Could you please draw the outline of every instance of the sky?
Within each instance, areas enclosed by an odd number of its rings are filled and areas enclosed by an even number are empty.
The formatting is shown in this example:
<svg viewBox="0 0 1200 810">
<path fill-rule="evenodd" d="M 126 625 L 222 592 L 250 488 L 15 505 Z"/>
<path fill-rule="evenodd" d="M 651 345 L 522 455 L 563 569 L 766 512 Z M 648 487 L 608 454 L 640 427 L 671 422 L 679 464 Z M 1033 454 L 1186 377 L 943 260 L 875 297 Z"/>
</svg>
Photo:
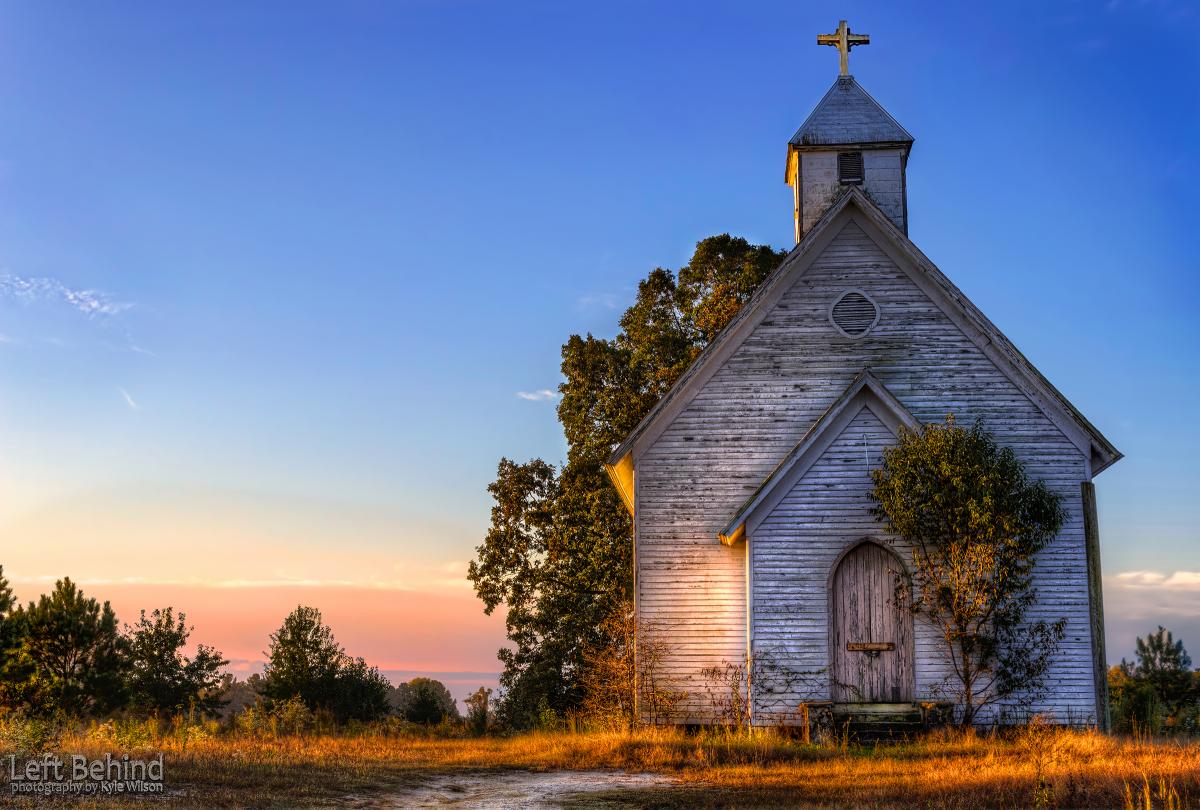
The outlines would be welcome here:
<svg viewBox="0 0 1200 810">
<path fill-rule="evenodd" d="M 342 645 L 398 678 L 432 672 L 460 695 L 495 678 L 503 620 L 483 615 L 464 573 L 490 519 L 486 489 L 500 457 L 562 459 L 566 448 L 554 415 L 560 346 L 571 332 L 611 335 L 640 278 L 655 266 L 680 267 L 700 238 L 723 232 L 791 248 L 791 194 L 783 179 L 786 142 L 837 75 L 837 52 L 813 41 L 843 18 L 873 41 L 851 53 L 852 73 L 917 139 L 908 169 L 910 237 L 1127 456 L 1098 479 L 1110 659 L 1132 654 L 1134 636 L 1166 623 L 1200 652 L 1200 429 L 1193 415 L 1200 388 L 1200 265 L 1194 192 L 1200 182 L 1200 8 L 1171 0 L 979 4 L 813 3 L 499 3 L 426 0 L 406 3 L 0 4 L 0 564 L 23 600 L 69 575 L 131 623 L 140 609 L 172 604 L 244 674 L 259 666 L 269 633 L 298 602 L 320 606 Z"/>
</svg>

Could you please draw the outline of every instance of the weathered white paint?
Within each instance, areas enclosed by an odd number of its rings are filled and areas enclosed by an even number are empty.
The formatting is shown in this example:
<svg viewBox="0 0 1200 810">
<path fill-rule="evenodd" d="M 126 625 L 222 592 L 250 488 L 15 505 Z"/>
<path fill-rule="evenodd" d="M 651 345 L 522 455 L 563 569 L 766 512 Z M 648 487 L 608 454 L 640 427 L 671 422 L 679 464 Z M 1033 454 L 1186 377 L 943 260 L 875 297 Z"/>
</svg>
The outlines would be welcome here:
<svg viewBox="0 0 1200 810">
<path fill-rule="evenodd" d="M 1122 457 L 1120 453 L 1010 342 L 884 215 L 854 186 L 849 186 L 817 225 L 764 282 L 724 330 L 705 349 L 700 356 L 611 454 L 608 464 L 615 465 L 631 450 L 636 462 L 717 372 L 808 270 L 849 220 L 856 221 L 872 235 L 872 239 L 901 267 L 981 351 L 1089 457 L 1093 476 Z"/>
<path fill-rule="evenodd" d="M 904 201 L 904 151 L 899 148 L 873 149 L 865 146 L 862 150 L 864 165 L 864 178 L 861 189 L 901 231 L 907 231 L 906 212 Z M 832 205 L 843 189 L 837 177 L 837 148 L 829 151 L 807 151 L 799 153 L 800 197 L 800 235 L 806 234 Z"/>
<path fill-rule="evenodd" d="M 714 364 L 693 374 L 687 397 L 665 405 L 661 421 L 632 444 L 636 474 L 637 609 L 640 617 L 670 628 L 675 645 L 667 670 L 693 694 L 685 722 L 708 721 L 702 668 L 746 659 L 748 637 L 756 649 L 783 649 L 797 667 L 819 669 L 828 665 L 827 584 L 831 563 L 847 544 L 881 532 L 868 510 L 869 468 L 893 434 L 865 420 L 847 426 L 757 530 L 748 531 L 748 547 L 722 545 L 715 539 L 736 512 L 864 367 L 920 421 L 939 421 L 950 411 L 964 423 L 978 419 L 1025 462 L 1030 473 L 1063 494 L 1069 515 L 1062 532 L 1041 558 L 1037 581 L 1042 596 L 1034 617 L 1067 618 L 1067 637 L 1050 681 L 1055 698 L 1040 708 L 1077 721 L 1095 714 L 1086 565 L 1079 484 L 1090 477 L 1090 447 L 1112 448 L 1067 406 L 1067 419 L 991 341 L 984 342 L 908 260 L 890 247 L 878 223 L 849 207 L 825 219 L 797 250 L 815 250 L 810 263 L 787 279 L 787 286 L 730 346 L 701 361 Z M 838 334 L 827 318 L 830 301 L 849 287 L 865 290 L 881 309 L 879 322 L 867 337 L 852 341 Z M 945 668 L 920 621 L 915 629 L 917 696 L 930 697 Z M 856 195 L 854 205 L 864 214 L 871 204 Z"/>
</svg>

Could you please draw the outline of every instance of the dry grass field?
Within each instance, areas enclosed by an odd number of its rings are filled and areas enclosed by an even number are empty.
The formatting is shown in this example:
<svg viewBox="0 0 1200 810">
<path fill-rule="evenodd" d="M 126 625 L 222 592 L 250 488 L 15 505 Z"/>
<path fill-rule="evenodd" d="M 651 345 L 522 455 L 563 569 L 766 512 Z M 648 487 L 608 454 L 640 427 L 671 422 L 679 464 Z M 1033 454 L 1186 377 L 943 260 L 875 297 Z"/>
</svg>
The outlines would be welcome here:
<svg viewBox="0 0 1200 810">
<path fill-rule="evenodd" d="M 872 747 L 804 745 L 768 733 L 751 738 L 720 735 L 691 736 L 676 732 L 553 734 L 447 739 L 408 734 L 310 735 L 253 737 L 226 733 L 186 741 L 176 735 L 145 742 L 145 752 L 165 751 L 166 797 L 134 801 L 140 806 L 211 807 L 406 806 L 405 797 L 428 780 L 509 771 L 590 771 L 611 769 L 665 774 L 673 783 L 556 798 L 566 807 L 799 807 L 946 808 L 1102 807 L 1168 808 L 1200 806 L 1200 743 L 1109 738 L 1098 734 L 1034 726 L 1002 737 L 944 732 L 913 742 Z M 95 756 L 117 748 L 90 733 L 61 737 L 55 749 Z M 129 807 L 130 801 L 37 798 L 18 806 Z M 11 802 L 5 784 L 0 804 Z"/>
</svg>

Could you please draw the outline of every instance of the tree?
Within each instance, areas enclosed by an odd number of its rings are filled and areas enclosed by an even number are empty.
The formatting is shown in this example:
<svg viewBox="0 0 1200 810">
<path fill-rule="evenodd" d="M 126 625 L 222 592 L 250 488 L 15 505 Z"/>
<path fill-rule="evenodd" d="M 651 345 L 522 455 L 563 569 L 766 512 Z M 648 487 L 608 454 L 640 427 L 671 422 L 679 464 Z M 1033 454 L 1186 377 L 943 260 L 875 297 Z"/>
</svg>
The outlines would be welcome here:
<svg viewBox="0 0 1200 810">
<path fill-rule="evenodd" d="M 73 716 L 100 715 L 124 706 L 125 642 L 118 630 L 117 619 L 108 602 L 101 604 L 83 594 L 68 577 L 57 582 L 54 591 L 10 614 L 20 640 L 13 665 L 25 676 L 14 687 L 15 696 L 32 711 L 42 714 L 60 712 Z"/>
<path fill-rule="evenodd" d="M 1172 633 L 1161 626 L 1154 632 L 1136 640 L 1136 664 L 1123 660 L 1109 671 L 1110 694 L 1116 729 L 1120 731 L 1140 730 L 1155 734 L 1163 730 L 1194 732 L 1200 729 L 1200 674 L 1191 670 L 1192 662 L 1181 640 L 1175 640 Z"/>
<path fill-rule="evenodd" d="M 743 239 L 724 234 L 700 241 L 688 265 L 679 271 L 679 307 L 687 322 L 691 324 L 697 333 L 693 340 L 700 349 L 713 339 L 736 315 L 762 282 L 786 255 L 786 251 L 776 251 L 769 247 L 751 245 Z"/>
<path fill-rule="evenodd" d="M 337 642 L 330 627 L 324 625 L 320 611 L 313 607 L 299 606 L 285 618 L 279 630 L 270 636 L 271 642 L 260 688 L 261 694 L 271 701 L 280 703 L 298 697 L 311 712 L 326 711 L 340 724 L 350 720 L 369 721 L 381 718 L 387 714 L 390 684 L 377 668 L 368 666 L 363 658 L 350 658 Z"/>
<path fill-rule="evenodd" d="M 415 677 L 411 681 L 399 685 L 393 693 L 393 702 L 396 713 L 411 722 L 425 724 L 435 724 L 447 719 L 456 720 L 460 717 L 456 702 L 447 688 L 439 681 L 424 677 Z"/>
<path fill-rule="evenodd" d="M 587 651 L 618 643 L 605 628 L 606 618 L 621 610 L 632 594 L 631 521 L 603 467 L 609 453 L 640 421 L 738 310 L 785 254 L 725 234 L 700 241 L 690 262 L 676 274 L 658 267 L 639 284 L 635 303 L 621 316 L 619 333 L 611 340 L 573 334 L 563 346 L 558 414 L 568 445 L 566 462 L 559 468 L 538 458 L 523 464 L 502 458 L 489 490 L 494 500 L 490 527 L 468 573 L 487 614 L 504 604 L 510 645 L 498 653 L 504 665 L 500 711 L 503 721 L 516 727 L 532 725 L 548 711 L 560 714 L 579 708 L 584 695 L 580 679 Z"/>
<path fill-rule="evenodd" d="M 467 706 L 467 725 L 471 732 L 477 735 L 482 735 L 487 732 L 490 722 L 490 713 L 489 709 L 491 701 L 492 690 L 481 686 L 464 700 Z"/>
<path fill-rule="evenodd" d="M 8 581 L 5 577 L 3 571 L 3 566 L 0 564 L 0 620 L 6 619 L 16 606 L 16 599 Z"/>
<path fill-rule="evenodd" d="M 219 688 L 219 704 L 218 715 L 222 721 L 229 721 L 244 710 L 257 702 L 261 696 L 262 675 L 253 672 L 246 680 L 241 680 L 231 673 L 227 672 L 221 676 Z"/>
<path fill-rule="evenodd" d="M 320 611 L 313 607 L 299 606 L 287 616 L 279 630 L 271 635 L 262 684 L 262 694 L 268 699 L 282 701 L 298 696 L 310 710 L 326 709 L 331 711 L 335 702 L 338 676 L 345 657 L 344 650 L 336 641 L 330 628 L 323 624 Z"/>
<path fill-rule="evenodd" d="M 131 706 L 143 712 L 167 714 L 195 709 L 203 714 L 217 715 L 221 707 L 222 668 L 229 663 L 215 648 L 199 644 L 195 655 L 189 659 L 182 653 L 193 628 L 186 626 L 186 616 L 181 612 L 176 616 L 171 606 L 161 609 L 155 609 L 149 617 L 143 609 L 135 627 L 126 626 L 129 672 L 128 685 Z"/>
<path fill-rule="evenodd" d="M 336 699 L 332 707 L 335 719 L 343 723 L 352 720 L 368 722 L 380 719 L 386 716 L 389 710 L 388 697 L 392 686 L 376 667 L 369 667 L 362 657 L 351 659 L 346 657 L 336 677 Z"/>
<path fill-rule="evenodd" d="M 940 634 L 954 675 L 948 688 L 960 704 L 964 726 L 973 723 L 983 707 L 1007 700 L 1028 703 L 1044 693 L 1044 678 L 1065 631 L 1065 622 L 1026 621 L 1026 614 L 1036 600 L 1032 574 L 1037 554 L 1056 536 L 1065 518 L 1060 497 L 1040 481 L 1030 481 L 1011 448 L 1002 448 L 978 423 L 969 429 L 958 426 L 950 416 L 944 425 L 928 424 L 919 431 L 903 431 L 898 444 L 884 452 L 882 467 L 872 471 L 875 512 L 890 531 L 912 545 L 913 573 L 911 584 L 898 577 L 897 600 L 928 620 Z"/>
<path fill-rule="evenodd" d="M 1191 660 L 1181 640 L 1175 640 L 1172 633 L 1160 625 L 1155 632 L 1136 640 L 1135 652 L 1137 660 L 1136 675 L 1149 681 L 1165 700 L 1172 701 L 1184 697 L 1191 680 Z"/>
<path fill-rule="evenodd" d="M 4 576 L 2 566 L 0 566 L 0 707 L 16 708 L 23 696 L 22 686 L 27 676 L 22 665 L 20 653 L 20 625 L 13 613 L 17 602 L 8 581 Z"/>
</svg>

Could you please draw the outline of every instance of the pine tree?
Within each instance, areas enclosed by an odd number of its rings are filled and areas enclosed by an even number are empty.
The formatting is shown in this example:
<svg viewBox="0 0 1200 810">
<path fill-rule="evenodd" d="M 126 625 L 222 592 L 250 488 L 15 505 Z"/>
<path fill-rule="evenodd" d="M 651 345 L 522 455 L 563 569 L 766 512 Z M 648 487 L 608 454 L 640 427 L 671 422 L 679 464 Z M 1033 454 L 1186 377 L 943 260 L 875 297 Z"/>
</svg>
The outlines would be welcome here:
<svg viewBox="0 0 1200 810">
<path fill-rule="evenodd" d="M 107 601 L 101 604 L 83 594 L 68 577 L 57 582 L 54 591 L 10 615 L 20 639 L 13 665 L 24 677 L 12 686 L 13 696 L 34 712 L 42 714 L 62 713 L 71 716 L 98 716 L 122 707 L 126 701 L 126 644 L 118 629 L 117 618 Z"/>
</svg>

